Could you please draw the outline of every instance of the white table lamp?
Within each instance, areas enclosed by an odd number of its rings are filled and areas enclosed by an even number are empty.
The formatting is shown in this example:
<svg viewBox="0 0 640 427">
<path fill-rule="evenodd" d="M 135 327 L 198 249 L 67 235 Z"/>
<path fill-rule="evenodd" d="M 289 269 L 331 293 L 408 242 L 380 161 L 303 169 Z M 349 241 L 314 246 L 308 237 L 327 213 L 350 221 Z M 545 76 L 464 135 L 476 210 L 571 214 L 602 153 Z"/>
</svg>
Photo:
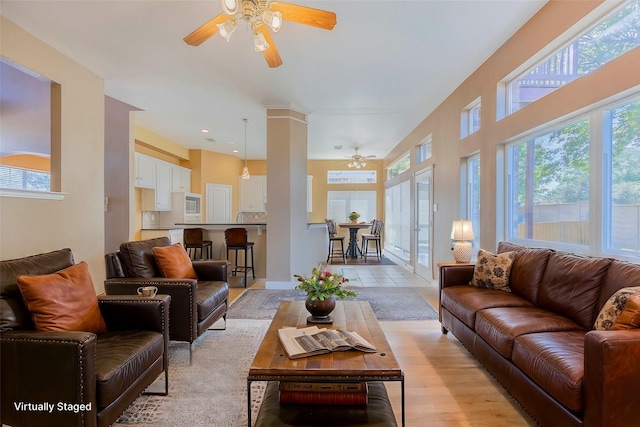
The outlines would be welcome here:
<svg viewBox="0 0 640 427">
<path fill-rule="evenodd" d="M 455 261 L 461 263 L 469 263 L 471 259 L 472 249 L 472 244 L 466 240 L 473 240 L 474 236 L 472 226 L 472 222 L 468 220 L 455 220 L 453 223 L 451 235 L 451 239 L 456 241 L 453 250 Z"/>
</svg>

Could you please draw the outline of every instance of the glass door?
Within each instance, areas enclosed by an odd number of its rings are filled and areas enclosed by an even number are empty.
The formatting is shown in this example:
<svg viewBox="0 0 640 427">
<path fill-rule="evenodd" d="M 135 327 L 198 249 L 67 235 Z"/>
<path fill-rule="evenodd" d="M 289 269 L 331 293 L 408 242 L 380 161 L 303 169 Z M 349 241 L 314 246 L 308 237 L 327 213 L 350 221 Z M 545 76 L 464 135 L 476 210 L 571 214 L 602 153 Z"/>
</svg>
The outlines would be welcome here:
<svg viewBox="0 0 640 427">
<path fill-rule="evenodd" d="M 431 213 L 433 209 L 432 203 L 432 168 L 428 168 L 415 174 L 415 191 L 416 209 L 414 233 L 415 259 L 414 268 L 414 272 L 425 280 L 432 280 L 432 247 L 431 243 L 432 229 L 432 225 Z"/>
</svg>

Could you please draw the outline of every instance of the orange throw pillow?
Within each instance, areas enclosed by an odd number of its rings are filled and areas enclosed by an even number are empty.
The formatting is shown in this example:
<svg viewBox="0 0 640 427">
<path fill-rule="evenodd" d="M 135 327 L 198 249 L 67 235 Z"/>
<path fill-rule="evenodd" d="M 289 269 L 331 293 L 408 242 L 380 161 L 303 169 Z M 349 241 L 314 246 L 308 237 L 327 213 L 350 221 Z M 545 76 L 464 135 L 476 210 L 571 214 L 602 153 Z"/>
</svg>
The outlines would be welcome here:
<svg viewBox="0 0 640 427">
<path fill-rule="evenodd" d="M 17 276 L 17 283 L 26 305 L 32 316 L 37 331 L 84 331 L 98 334 L 106 332 L 107 328 L 98 306 L 98 301 L 87 263 L 83 262 L 51 274 L 32 276 Z"/>
<path fill-rule="evenodd" d="M 616 320 L 610 330 L 619 330 L 640 328 L 640 295 L 632 295 L 627 298 L 627 301 L 625 307 Z"/>
<path fill-rule="evenodd" d="M 197 279 L 197 276 L 191 262 L 191 260 L 180 242 L 169 246 L 157 247 L 152 248 L 156 261 L 163 276 L 167 278 L 182 279 Z"/>
</svg>

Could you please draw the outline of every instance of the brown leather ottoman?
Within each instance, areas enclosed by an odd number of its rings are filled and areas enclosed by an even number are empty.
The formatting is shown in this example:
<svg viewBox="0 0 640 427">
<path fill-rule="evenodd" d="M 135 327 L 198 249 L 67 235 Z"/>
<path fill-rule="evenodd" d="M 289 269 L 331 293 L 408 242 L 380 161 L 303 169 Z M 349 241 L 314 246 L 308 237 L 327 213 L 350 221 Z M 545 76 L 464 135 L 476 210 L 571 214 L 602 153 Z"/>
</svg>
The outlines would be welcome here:
<svg viewBox="0 0 640 427">
<path fill-rule="evenodd" d="M 363 426 L 392 427 L 398 427 L 384 384 L 380 382 L 368 382 L 368 405 L 313 405 L 279 404 L 279 383 L 275 381 L 268 383 L 265 393 L 254 427 L 288 427 L 325 426 L 338 427 L 346 426 L 355 427 Z"/>
</svg>

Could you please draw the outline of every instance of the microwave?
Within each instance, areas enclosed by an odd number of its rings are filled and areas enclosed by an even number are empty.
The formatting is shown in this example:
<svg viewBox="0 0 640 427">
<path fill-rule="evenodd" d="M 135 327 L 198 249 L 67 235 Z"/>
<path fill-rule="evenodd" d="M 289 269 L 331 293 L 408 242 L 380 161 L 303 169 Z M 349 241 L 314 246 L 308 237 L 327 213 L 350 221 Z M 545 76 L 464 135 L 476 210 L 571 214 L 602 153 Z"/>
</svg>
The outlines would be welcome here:
<svg viewBox="0 0 640 427">
<path fill-rule="evenodd" d="M 194 194 L 186 194 L 185 197 L 185 204 L 184 206 L 185 210 L 185 214 L 193 215 L 201 213 L 201 196 Z"/>
</svg>

